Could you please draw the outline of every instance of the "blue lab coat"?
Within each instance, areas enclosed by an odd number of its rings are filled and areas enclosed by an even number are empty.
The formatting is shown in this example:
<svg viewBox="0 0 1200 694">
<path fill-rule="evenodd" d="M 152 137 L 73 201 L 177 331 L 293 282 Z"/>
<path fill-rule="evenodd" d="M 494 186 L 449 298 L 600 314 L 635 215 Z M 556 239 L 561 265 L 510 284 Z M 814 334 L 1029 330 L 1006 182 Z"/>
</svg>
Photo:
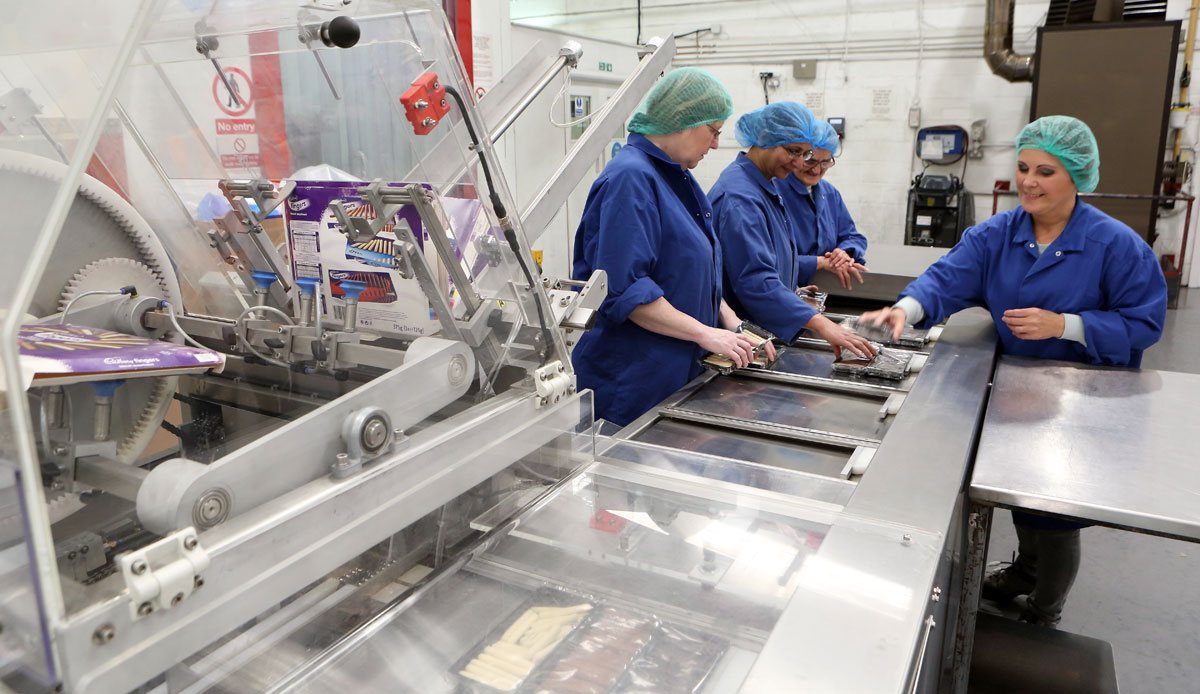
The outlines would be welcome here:
<svg viewBox="0 0 1200 694">
<path fill-rule="evenodd" d="M 1062 233 L 1039 256 L 1030 216 L 1021 208 L 1003 212 L 968 230 L 950 252 L 904 289 L 901 296 L 913 296 L 927 313 L 919 327 L 929 327 L 961 309 L 978 304 L 990 310 L 1006 354 L 1096 364 L 1138 367 L 1144 350 L 1161 338 L 1166 313 L 1166 284 L 1152 250 L 1130 227 L 1077 198 L 1072 216 Z M 1002 321 L 1004 310 L 1032 307 L 1082 316 L 1087 345 L 1059 338 L 1032 341 L 1017 339 Z M 1080 529 L 1088 524 L 1013 510 L 1013 523 L 1044 530 Z"/>
<path fill-rule="evenodd" d="M 858 232 L 839 191 L 826 180 L 819 181 L 814 195 L 810 194 L 805 185 L 792 174 L 776 183 L 787 212 L 798 251 L 800 255 L 800 285 L 808 285 L 816 270 L 818 257 L 837 248 L 841 248 L 857 262 L 864 263 L 867 246 L 867 238 Z"/>
<path fill-rule="evenodd" d="M 774 185 L 743 152 L 734 161 L 726 167 L 709 193 L 714 213 L 715 226 L 722 248 L 726 301 L 741 318 L 754 322 L 790 343 L 817 311 L 794 294 L 798 285 L 799 259 L 783 205 Z"/>
<path fill-rule="evenodd" d="M 1078 198 L 1071 218 L 1060 236 L 1039 256 L 1030 215 L 1020 208 L 1001 213 L 967 230 L 959 243 L 901 292 L 916 299 L 926 312 L 926 319 L 918 328 L 933 324 L 968 306 L 983 306 L 991 312 L 1006 354 L 1104 365 L 1140 366 L 1143 351 L 1161 337 L 1166 312 L 1166 284 L 1152 250 L 1132 229 Z M 1031 307 L 1082 316 L 1087 347 L 1077 342 L 1057 338 L 1035 341 L 1017 339 L 1002 321 L 1004 310 Z"/>
<path fill-rule="evenodd" d="M 595 416 L 624 426 L 701 373 L 700 358 L 706 353 L 698 344 L 645 330 L 628 318 L 634 309 L 663 297 L 676 309 L 709 326 L 717 327 L 721 300 L 721 250 L 712 227 L 712 207 L 693 177 L 641 134 L 630 134 L 626 145 L 613 158 L 591 187 L 575 240 L 572 277 L 586 281 L 596 268 L 607 271 L 609 290 L 594 327 L 582 336 L 572 355 L 579 387 L 594 390 Z"/>
</svg>

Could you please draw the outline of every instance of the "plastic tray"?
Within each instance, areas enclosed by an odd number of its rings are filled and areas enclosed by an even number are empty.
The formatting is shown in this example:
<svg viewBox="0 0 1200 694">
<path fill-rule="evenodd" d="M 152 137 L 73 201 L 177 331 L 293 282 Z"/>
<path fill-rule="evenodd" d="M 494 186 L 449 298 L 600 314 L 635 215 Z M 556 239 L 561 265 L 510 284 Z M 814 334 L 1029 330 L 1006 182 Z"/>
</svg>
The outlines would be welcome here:
<svg viewBox="0 0 1200 694">
<path fill-rule="evenodd" d="M 573 634 L 586 625 L 597 611 L 597 603 L 594 599 L 558 588 L 543 587 L 537 590 L 510 613 L 506 619 L 479 641 L 454 663 L 452 670 L 460 684 L 458 691 L 477 694 L 509 693 L 522 691 L 522 685 L 538 673 L 544 663 L 552 662 L 556 654 Z M 509 690 L 493 686 L 463 674 L 468 665 L 489 647 L 500 640 L 507 630 L 529 610 L 536 607 L 568 607 L 587 603 L 591 608 L 558 643 L 555 648 L 533 663 L 532 669 Z"/>
</svg>

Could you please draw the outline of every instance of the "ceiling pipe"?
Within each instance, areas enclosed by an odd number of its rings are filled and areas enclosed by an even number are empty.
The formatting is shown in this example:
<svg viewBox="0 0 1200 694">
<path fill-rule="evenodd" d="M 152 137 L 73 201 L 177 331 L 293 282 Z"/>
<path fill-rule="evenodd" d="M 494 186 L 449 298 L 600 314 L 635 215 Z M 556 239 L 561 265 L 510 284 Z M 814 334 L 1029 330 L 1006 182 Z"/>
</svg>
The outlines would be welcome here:
<svg viewBox="0 0 1200 694">
<path fill-rule="evenodd" d="M 1016 54 L 1013 50 L 1013 25 L 1015 5 L 1013 0 L 987 0 L 984 42 L 984 57 L 993 73 L 1011 82 L 1032 81 L 1034 65 L 1034 56 Z"/>
</svg>

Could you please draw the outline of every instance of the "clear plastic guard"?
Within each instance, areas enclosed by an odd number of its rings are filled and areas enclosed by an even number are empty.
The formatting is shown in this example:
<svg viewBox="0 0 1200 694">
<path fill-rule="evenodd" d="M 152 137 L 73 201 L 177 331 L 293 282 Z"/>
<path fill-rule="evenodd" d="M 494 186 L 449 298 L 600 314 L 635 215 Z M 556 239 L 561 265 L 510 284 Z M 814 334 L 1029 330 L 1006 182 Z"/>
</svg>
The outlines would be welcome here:
<svg viewBox="0 0 1200 694">
<path fill-rule="evenodd" d="M 173 396 L 226 398 L 242 435 L 209 447 L 209 462 L 389 372 L 417 337 L 433 335 L 468 345 L 475 358 L 470 393 L 401 433 L 414 437 L 498 393 L 527 394 L 535 389 L 531 372 L 557 359 L 569 373 L 569 362 L 518 222 L 511 231 L 516 249 L 503 231 L 492 198 L 517 215 L 490 144 L 472 108 L 474 100 L 446 21 L 433 0 L 359 0 L 352 4 L 285 0 L 227 3 L 52 0 L 24 5 L 0 31 L 0 198 L 6 217 L 0 266 L 4 329 L 0 342 L 4 389 L 0 397 L 0 499 L 3 503 L 0 590 L 0 672 L 22 672 L 40 683 L 56 680 L 47 625 L 74 629 L 88 609 L 110 603 L 125 587 L 110 565 L 57 561 L 56 491 L 73 497 L 91 492 L 70 467 L 84 457 L 139 464 L 191 452 L 187 444 L 147 445 L 165 418 Z M 272 271 L 293 286 L 306 250 L 295 243 L 291 214 L 304 200 L 284 193 L 294 182 L 335 181 L 354 194 L 377 178 L 385 184 L 416 184 L 428 204 L 411 230 L 429 271 L 404 277 L 415 319 L 361 329 L 360 353 L 374 356 L 336 374 L 327 366 L 321 390 L 304 368 L 275 371 L 263 380 L 167 376 L 122 384 L 111 407 L 110 431 L 139 430 L 145 439 L 125 450 L 125 438 L 92 435 L 104 428 L 99 395 L 87 383 L 26 389 L 31 377 L 16 337 L 17 326 L 85 315 L 110 299 L 80 295 L 136 283 L 138 296 L 158 300 L 158 319 L 170 307 L 190 326 L 209 326 L 208 343 L 241 356 L 229 330 L 256 300 L 252 271 Z M 449 93 L 429 134 L 417 134 L 402 99 L 416 82 L 432 75 Z M 322 267 L 316 327 L 344 328 L 345 298 L 334 291 L 333 267 Z M 590 456 L 592 443 L 574 438 L 555 460 L 521 462 L 549 480 L 565 474 L 572 456 Z M 124 497 L 109 493 L 111 517 L 137 526 L 136 487 Z M 355 262 L 347 236 L 321 219 L 342 261 Z M 278 311 L 298 321 L 298 293 L 292 288 L 274 303 Z M 136 541 L 107 551 L 114 555 L 154 540 L 139 526 Z M 336 19 L 355 23 L 360 37 L 349 47 L 345 22 L 331 29 Z M 179 325 L 163 326 L 157 335 L 181 341 Z M 578 435 L 592 437 L 590 404 Z M 79 665 L 72 676 L 106 665 Z M 266 197 L 229 193 L 238 186 Z M 42 484 L 43 474 L 66 485 Z M 87 452 L 70 448 L 86 438 Z M 495 170 L 489 181 L 481 157 Z M 363 272 L 392 272 L 364 264 Z M 476 143 L 468 125 L 485 136 Z"/>
<path fill-rule="evenodd" d="M 79 147 L 100 112 L 106 86 L 118 75 L 121 50 L 132 28 L 140 26 L 143 6 L 133 2 L 103 1 L 81 4 L 63 0 L 24 4 L 0 27 L 0 208 L 5 210 L 4 252 L 0 257 L 0 319 L 5 327 L 0 338 L 0 411 L 0 594 L 0 680 L 16 685 L 51 686 L 58 679 L 50 649 L 48 606 L 60 604 L 51 567 L 39 570 L 31 559 L 41 551 L 52 565 L 55 560 L 45 541 L 37 548 L 30 528 L 38 529 L 45 501 L 24 496 L 30 493 L 42 495 L 36 447 L 31 448 L 30 413 L 41 401 L 23 397 L 27 376 L 19 361 L 16 328 L 31 318 L 58 312 L 62 286 L 70 279 L 55 272 L 53 259 L 74 253 L 69 243 L 56 238 L 62 225 L 57 197 L 69 206 L 75 197 L 68 193 L 78 182 L 68 165 L 83 154 Z M 106 176 L 102 164 L 95 158 L 79 162 L 93 175 Z M 45 260 L 51 259 L 50 269 L 43 273 Z"/>
<path fill-rule="evenodd" d="M 487 516 L 502 526 L 490 534 L 478 535 L 457 558 L 436 553 L 412 567 L 403 562 L 408 546 L 400 535 L 289 600 L 287 604 L 248 621 L 241 629 L 184 661 L 167 675 L 173 691 L 198 692 L 217 691 L 325 691 L 438 691 L 446 673 L 429 674 L 460 655 L 466 641 L 478 637 L 473 627 L 492 618 L 491 607 L 525 599 L 529 589 L 480 579 L 470 567 L 480 562 L 471 557 L 485 557 L 524 511 L 545 506 L 562 486 L 560 480 L 591 460 L 593 415 L 591 392 L 584 393 L 560 415 L 545 419 L 558 431 L 533 433 L 545 442 L 495 476 L 498 484 Z M 452 528 L 469 504 L 459 500 L 430 514 L 427 522 Z M 419 654 L 404 655 L 403 648 L 420 633 L 427 638 Z M 447 622 L 428 623 L 429 614 L 451 609 L 455 616 Z M 403 656 L 406 667 L 399 670 L 385 666 Z M 347 637 L 348 632 L 369 621 L 372 626 Z M 363 658 L 374 661 L 365 671 L 357 665 Z M 486 593 L 485 610 L 476 602 Z"/>
<path fill-rule="evenodd" d="M 0 463 L 0 567 L 0 622 L 3 626 L 0 636 L 0 683 L 32 683 L 48 688 L 55 682 L 55 670 L 49 647 L 49 632 L 43 612 L 42 589 L 34 566 L 31 562 L 32 551 L 26 533 L 28 523 L 19 491 L 20 471 L 5 461 Z"/>
</svg>

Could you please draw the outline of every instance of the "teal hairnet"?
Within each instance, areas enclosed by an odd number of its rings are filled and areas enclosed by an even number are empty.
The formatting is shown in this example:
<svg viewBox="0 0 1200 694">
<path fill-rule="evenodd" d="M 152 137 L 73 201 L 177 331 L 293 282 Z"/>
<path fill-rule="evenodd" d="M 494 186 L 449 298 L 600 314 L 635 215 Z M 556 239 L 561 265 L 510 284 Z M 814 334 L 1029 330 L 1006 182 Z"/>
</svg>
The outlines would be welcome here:
<svg viewBox="0 0 1200 694">
<path fill-rule="evenodd" d="M 794 143 L 809 143 L 814 126 L 817 120 L 809 109 L 802 105 L 794 102 L 776 102 L 746 113 L 738 119 L 735 132 L 737 140 L 743 147 L 771 148 Z"/>
<path fill-rule="evenodd" d="M 812 136 L 809 142 L 814 149 L 827 149 L 832 155 L 836 155 L 838 150 L 840 139 L 837 133 L 831 124 L 824 120 L 816 119 L 814 125 Z"/>
<path fill-rule="evenodd" d="M 685 67 L 671 71 L 659 81 L 631 119 L 628 126 L 628 131 L 645 135 L 664 135 L 719 121 L 727 120 L 733 113 L 732 97 L 726 88 L 711 74 L 699 68 Z"/>
<path fill-rule="evenodd" d="M 1034 149 L 1046 152 L 1056 157 L 1071 177 L 1080 193 L 1088 193 L 1095 190 L 1099 181 L 1100 162 L 1097 142 L 1090 128 L 1081 120 L 1067 116 L 1055 115 L 1040 118 L 1030 123 L 1021 130 L 1015 141 L 1018 154 L 1024 149 Z"/>
</svg>

